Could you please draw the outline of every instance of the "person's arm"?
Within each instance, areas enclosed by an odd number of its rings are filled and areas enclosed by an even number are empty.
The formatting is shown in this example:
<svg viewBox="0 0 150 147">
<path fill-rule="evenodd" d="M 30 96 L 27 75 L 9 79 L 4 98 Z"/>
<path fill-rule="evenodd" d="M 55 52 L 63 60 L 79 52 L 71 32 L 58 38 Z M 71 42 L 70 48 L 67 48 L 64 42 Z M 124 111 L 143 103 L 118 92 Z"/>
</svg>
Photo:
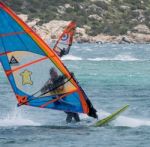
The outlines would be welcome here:
<svg viewBox="0 0 150 147">
<path fill-rule="evenodd" d="M 69 53 L 71 45 L 70 45 L 65 49 L 64 47 L 63 50 L 60 51 L 64 54 L 62 55 L 67 55 Z"/>
<path fill-rule="evenodd" d="M 50 80 L 48 80 L 41 89 L 41 93 L 44 93 L 48 91 L 52 84 Z"/>
</svg>

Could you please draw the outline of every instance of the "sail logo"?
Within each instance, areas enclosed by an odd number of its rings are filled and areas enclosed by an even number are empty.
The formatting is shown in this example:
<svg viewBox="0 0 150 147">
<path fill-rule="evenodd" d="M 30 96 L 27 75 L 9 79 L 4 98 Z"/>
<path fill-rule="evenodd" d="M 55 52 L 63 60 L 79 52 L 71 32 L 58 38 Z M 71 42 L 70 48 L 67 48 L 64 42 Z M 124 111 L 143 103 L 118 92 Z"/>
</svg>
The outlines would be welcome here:
<svg viewBox="0 0 150 147">
<path fill-rule="evenodd" d="M 66 41 L 68 38 L 69 37 L 68 34 L 64 34 L 62 38 L 62 41 Z"/>
<path fill-rule="evenodd" d="M 18 60 L 13 56 L 12 56 L 9 63 L 10 64 L 12 65 L 19 64 Z"/>
<path fill-rule="evenodd" d="M 21 73 L 20 74 L 22 77 L 22 85 L 27 85 L 28 84 L 29 85 L 33 85 L 33 81 L 31 79 L 32 72 L 27 70 L 25 70 Z"/>
</svg>

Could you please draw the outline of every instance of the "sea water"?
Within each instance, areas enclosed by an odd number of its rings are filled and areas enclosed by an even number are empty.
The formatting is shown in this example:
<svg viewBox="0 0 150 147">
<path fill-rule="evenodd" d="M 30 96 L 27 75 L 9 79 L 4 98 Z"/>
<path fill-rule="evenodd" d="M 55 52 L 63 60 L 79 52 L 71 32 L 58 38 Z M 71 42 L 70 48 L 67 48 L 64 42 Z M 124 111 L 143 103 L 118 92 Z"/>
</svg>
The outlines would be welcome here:
<svg viewBox="0 0 150 147">
<path fill-rule="evenodd" d="M 81 122 L 76 124 L 75 123 L 69 124 L 65 123 L 66 114 L 64 112 L 45 109 L 41 109 L 27 106 L 17 107 L 17 104 L 15 96 L 9 84 L 1 66 L 0 67 L 0 146 L 21 147 L 43 147 L 47 146 L 54 147 L 85 147 L 89 146 L 94 147 L 150 147 L 150 44 L 84 44 L 75 44 L 73 45 L 69 55 L 62 58 L 62 59 L 65 64 L 75 75 L 81 85 L 91 100 L 98 112 L 99 119 L 103 118 L 124 105 L 129 103 L 130 107 L 119 117 L 108 125 L 99 128 L 95 128 L 90 125 L 97 121 L 84 115 L 80 114 Z"/>
</svg>

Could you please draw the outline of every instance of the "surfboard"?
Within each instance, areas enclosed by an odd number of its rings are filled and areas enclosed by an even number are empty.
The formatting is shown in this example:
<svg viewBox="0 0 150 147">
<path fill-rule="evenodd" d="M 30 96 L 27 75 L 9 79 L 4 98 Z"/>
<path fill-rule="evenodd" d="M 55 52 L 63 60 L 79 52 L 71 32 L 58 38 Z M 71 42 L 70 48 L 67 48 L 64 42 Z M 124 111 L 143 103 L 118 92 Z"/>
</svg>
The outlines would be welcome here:
<svg viewBox="0 0 150 147">
<path fill-rule="evenodd" d="M 124 106 L 118 110 L 114 112 L 108 116 L 103 119 L 97 121 L 94 125 L 95 127 L 99 127 L 103 126 L 107 124 L 113 120 L 115 119 L 129 107 L 129 105 L 126 105 Z"/>
</svg>

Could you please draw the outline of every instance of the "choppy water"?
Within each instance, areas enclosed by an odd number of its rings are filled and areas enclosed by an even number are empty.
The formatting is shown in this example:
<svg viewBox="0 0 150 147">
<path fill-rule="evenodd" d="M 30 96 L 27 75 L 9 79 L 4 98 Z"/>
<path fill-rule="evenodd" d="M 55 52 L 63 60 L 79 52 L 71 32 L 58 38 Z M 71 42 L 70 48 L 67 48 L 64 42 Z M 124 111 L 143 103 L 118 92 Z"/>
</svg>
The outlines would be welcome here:
<svg viewBox="0 0 150 147">
<path fill-rule="evenodd" d="M 79 124 L 75 124 L 65 125 L 65 119 L 66 116 L 63 112 L 29 107 L 16 107 L 16 101 L 15 97 L 3 72 L 0 66 L 0 146 L 20 147 L 21 146 L 26 147 L 35 146 L 39 147 L 43 146 L 62 147 L 84 147 L 88 146 L 97 147 L 149 147 L 150 143 L 150 45 L 146 44 L 128 45 L 106 44 L 102 45 L 94 44 L 75 44 L 72 49 L 69 56 L 63 58 L 65 64 L 69 67 L 70 71 L 73 71 L 95 106 L 98 110 L 99 117 L 101 118 L 105 116 L 126 104 L 130 104 L 130 108 L 122 115 L 107 126 L 99 128 L 90 127 L 89 125 L 95 121 L 83 115 L 80 116 L 82 120 Z"/>
</svg>

